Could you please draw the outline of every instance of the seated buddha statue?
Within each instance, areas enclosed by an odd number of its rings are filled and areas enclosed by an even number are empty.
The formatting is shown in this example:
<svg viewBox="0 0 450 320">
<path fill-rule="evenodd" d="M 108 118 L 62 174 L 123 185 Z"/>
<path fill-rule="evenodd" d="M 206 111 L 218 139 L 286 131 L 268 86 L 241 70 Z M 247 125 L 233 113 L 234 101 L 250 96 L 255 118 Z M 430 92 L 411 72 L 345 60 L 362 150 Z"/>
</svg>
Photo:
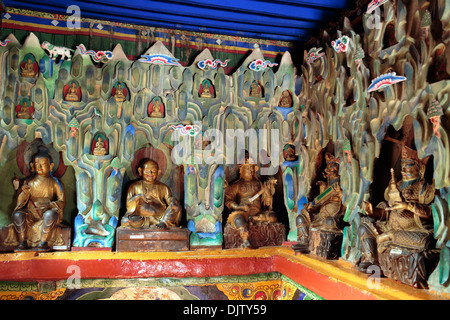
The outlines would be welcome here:
<svg viewBox="0 0 450 320">
<path fill-rule="evenodd" d="M 31 57 L 28 57 L 26 61 L 22 64 L 21 69 L 21 76 L 23 77 L 30 78 L 34 78 L 36 75 L 35 66 Z"/>
<path fill-rule="evenodd" d="M 256 174 L 258 167 L 250 158 L 246 158 L 245 163 L 239 165 L 239 170 L 240 178 L 225 188 L 225 205 L 230 211 L 227 222 L 231 227 L 237 230 L 242 241 L 241 247 L 246 248 L 252 247 L 249 240 L 249 226 L 253 224 L 269 223 L 273 223 L 277 222 L 277 218 L 272 208 L 272 202 L 275 189 L 276 180 L 272 178 L 263 183 L 257 178 Z"/>
<path fill-rule="evenodd" d="M 322 181 L 316 182 L 320 189 L 319 195 L 312 201 L 306 204 L 296 219 L 296 223 L 298 235 L 298 243 L 293 246 L 294 250 L 305 253 L 309 252 L 310 229 L 314 228 L 332 231 L 340 230 L 339 226 L 345 209 L 342 203 L 343 192 L 340 186 L 339 165 L 339 160 L 329 153 L 325 154 L 326 166 L 323 176 L 326 178 L 327 182 Z"/>
<path fill-rule="evenodd" d="M 124 102 L 126 99 L 126 94 L 127 92 L 125 88 L 122 88 L 122 84 L 120 83 L 118 83 L 116 88 L 113 88 L 113 90 L 112 95 L 113 95 L 116 102 Z"/>
<path fill-rule="evenodd" d="M 289 108 L 292 107 L 292 98 L 290 93 L 289 90 L 286 90 L 282 92 L 281 98 L 279 103 L 279 107 L 285 108 Z"/>
<path fill-rule="evenodd" d="M 154 226 L 158 229 L 167 229 L 171 227 L 176 227 L 179 225 L 181 216 L 181 208 L 176 198 L 173 197 L 170 188 L 163 183 L 157 180 L 158 176 L 161 172 L 157 163 L 153 160 L 145 159 L 138 168 L 138 173 L 141 179 L 131 184 L 127 191 L 126 204 L 126 212 L 122 222 L 122 226 L 140 229 Z"/>
<path fill-rule="evenodd" d="M 209 80 L 204 80 L 200 86 L 199 92 L 199 96 L 202 98 L 213 98 L 214 96 L 214 88 Z"/>
<path fill-rule="evenodd" d="M 12 217 L 14 227 L 19 243 L 16 251 L 26 250 L 30 248 L 34 243 L 38 244 L 37 250 L 42 251 L 46 251 L 50 250 L 48 243 L 52 235 L 52 231 L 58 223 L 62 222 L 63 212 L 65 205 L 65 195 L 63 185 L 55 178 L 51 174 L 54 164 L 49 154 L 43 151 L 41 151 L 34 155 L 33 159 L 30 165 L 35 174 L 31 178 L 27 179 L 18 191 L 17 202 Z"/>
<path fill-rule="evenodd" d="M 81 100 L 80 91 L 76 83 L 74 82 L 71 83 L 71 84 L 66 91 L 67 91 L 64 98 L 67 101 L 75 102 L 79 102 Z"/>
<path fill-rule="evenodd" d="M 163 118 L 164 116 L 163 112 L 161 110 L 162 106 L 161 105 L 162 103 L 160 99 L 153 99 L 149 107 L 150 111 L 149 113 L 149 117 L 159 118 Z"/>
<path fill-rule="evenodd" d="M 416 151 L 403 145 L 401 165 L 402 181 L 395 182 L 394 172 L 391 168 L 391 180 L 384 194 L 385 201 L 381 202 L 374 208 L 370 202 L 364 201 L 363 206 L 364 214 L 361 218 L 361 222 L 358 233 L 362 255 L 358 268 L 365 272 L 370 265 L 379 265 L 378 252 L 384 252 L 390 244 L 411 249 L 427 249 L 433 233 L 431 208 L 430 204 L 433 202 L 435 193 L 434 182 L 429 184 L 424 180 L 425 163 L 417 157 Z"/>
<path fill-rule="evenodd" d="M 101 137 L 98 137 L 93 152 L 94 155 L 105 155 L 106 153 L 106 149 L 103 141 Z"/>
<path fill-rule="evenodd" d="M 250 93 L 249 95 L 252 97 L 261 97 L 261 88 L 256 80 L 253 80 L 251 84 Z"/>
<path fill-rule="evenodd" d="M 28 102 L 25 100 L 23 100 L 21 104 L 16 107 L 16 117 L 19 119 L 32 119 L 34 113 L 34 109 L 32 106 L 28 106 Z"/>
</svg>

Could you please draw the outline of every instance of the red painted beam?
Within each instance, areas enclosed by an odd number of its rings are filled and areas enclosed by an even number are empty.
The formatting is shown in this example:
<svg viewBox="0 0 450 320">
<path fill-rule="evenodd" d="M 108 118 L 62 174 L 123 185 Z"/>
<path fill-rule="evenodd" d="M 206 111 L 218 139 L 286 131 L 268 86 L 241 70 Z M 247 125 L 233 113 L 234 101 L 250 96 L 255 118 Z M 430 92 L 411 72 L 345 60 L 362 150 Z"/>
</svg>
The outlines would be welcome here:
<svg viewBox="0 0 450 320">
<path fill-rule="evenodd" d="M 70 266 L 79 266 L 79 275 L 85 279 L 107 278 L 116 279 L 158 277 L 174 277 L 178 278 L 193 277 L 208 277 L 232 275 L 250 275 L 260 273 L 265 273 L 273 271 L 273 257 L 251 257 L 247 258 L 196 259 L 137 260 L 131 259 L 86 259 L 80 260 L 58 259 L 35 259 L 0 261 L 0 281 L 37 281 L 66 280 L 73 272 Z"/>
</svg>

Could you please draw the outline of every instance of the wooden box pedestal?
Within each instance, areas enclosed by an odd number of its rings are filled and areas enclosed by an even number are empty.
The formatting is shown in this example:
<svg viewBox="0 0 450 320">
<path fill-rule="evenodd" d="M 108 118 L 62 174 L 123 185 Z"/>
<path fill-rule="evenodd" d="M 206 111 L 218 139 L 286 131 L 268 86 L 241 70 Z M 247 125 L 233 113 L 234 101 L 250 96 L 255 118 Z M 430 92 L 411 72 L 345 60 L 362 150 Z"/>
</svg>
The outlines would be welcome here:
<svg viewBox="0 0 450 320">
<path fill-rule="evenodd" d="M 343 239 L 343 235 L 342 231 L 336 230 L 322 230 L 311 228 L 310 233 L 310 238 L 309 242 L 310 252 L 315 255 L 327 259 L 338 259 L 341 254 L 341 248 Z"/>
<path fill-rule="evenodd" d="M 150 228 L 151 229 L 136 229 L 125 227 L 118 227 L 116 233 L 116 251 L 131 251 L 135 252 L 154 251 L 185 251 L 189 250 L 189 230 L 185 228 L 171 228 L 167 230 L 162 230 Z"/>
<path fill-rule="evenodd" d="M 286 238 L 286 230 L 285 226 L 281 223 L 274 223 L 268 224 L 253 225 L 249 227 L 249 242 L 253 248 L 257 248 L 267 246 L 281 246 L 283 242 Z M 242 240 L 240 236 L 238 231 L 231 226 L 227 224 L 224 229 L 224 245 L 225 249 L 238 248 L 242 245 Z"/>
<path fill-rule="evenodd" d="M 379 254 L 378 258 L 382 272 L 385 276 L 416 288 L 427 288 L 427 281 L 429 276 L 437 266 L 439 259 L 439 250 L 414 250 L 392 245 L 388 247 L 385 251 Z"/>
</svg>

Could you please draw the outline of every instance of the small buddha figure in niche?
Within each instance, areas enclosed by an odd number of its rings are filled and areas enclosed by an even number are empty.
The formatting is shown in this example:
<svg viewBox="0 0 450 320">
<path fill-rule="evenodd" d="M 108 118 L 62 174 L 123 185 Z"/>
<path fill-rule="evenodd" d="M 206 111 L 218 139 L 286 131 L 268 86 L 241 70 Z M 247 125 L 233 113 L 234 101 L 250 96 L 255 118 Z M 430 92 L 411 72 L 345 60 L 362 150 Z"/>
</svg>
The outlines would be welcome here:
<svg viewBox="0 0 450 320">
<path fill-rule="evenodd" d="M 34 108 L 31 101 L 28 99 L 24 98 L 19 105 L 16 106 L 16 118 L 21 119 L 32 119 L 34 114 Z"/>
<path fill-rule="evenodd" d="M 279 102 L 279 107 L 286 108 L 291 108 L 292 106 L 292 98 L 291 94 L 289 90 L 286 90 L 282 92 L 280 101 Z"/>
<path fill-rule="evenodd" d="M 65 205 L 65 195 L 63 185 L 54 177 L 51 174 L 54 164 L 50 155 L 42 149 L 34 155 L 30 166 L 34 175 L 26 180 L 22 186 L 18 191 L 17 203 L 12 216 L 14 226 L 19 242 L 17 251 L 30 249 L 29 242 L 33 245 L 34 243 L 38 244 L 37 250 L 42 251 L 46 251 L 50 250 L 48 242 L 52 236 L 52 231 L 58 223 L 62 222 L 63 212 Z"/>
<path fill-rule="evenodd" d="M 298 244 L 293 246 L 294 250 L 302 252 L 309 252 L 310 229 L 315 228 L 327 231 L 336 231 L 340 230 L 340 225 L 344 210 L 342 203 L 343 192 L 340 186 L 339 165 L 339 158 L 336 159 L 332 154 L 326 153 L 325 157 L 326 163 L 325 173 L 322 175 L 326 178 L 327 182 L 322 181 L 318 181 L 316 185 L 319 185 L 320 191 L 319 195 L 313 201 L 306 204 L 296 219 L 296 223 L 298 235 Z"/>
<path fill-rule="evenodd" d="M 198 93 L 199 93 L 199 97 L 204 98 L 214 98 L 215 96 L 215 92 L 214 87 L 211 82 L 210 80 L 206 79 L 201 83 Z"/>
<path fill-rule="evenodd" d="M 250 93 L 249 95 L 252 97 L 260 97 L 262 96 L 262 92 L 261 87 L 259 84 L 256 80 L 253 80 L 251 84 Z"/>
<path fill-rule="evenodd" d="M 124 85 L 123 87 L 123 84 L 119 82 L 120 83 L 117 83 L 115 87 L 113 87 L 111 94 L 117 102 L 123 102 L 125 101 L 128 94 L 128 91 Z"/>
<path fill-rule="evenodd" d="M 391 180 L 384 194 L 386 202 L 382 202 L 374 208 L 370 202 L 364 201 L 363 206 L 364 216 L 361 217 L 361 224 L 358 230 L 362 255 L 361 260 L 358 266 L 359 270 L 365 272 L 370 265 L 379 265 L 378 254 L 386 250 L 390 244 L 412 249 L 428 249 L 429 243 L 432 237 L 431 208 L 430 204 L 433 202 L 435 193 L 434 182 L 429 184 L 425 181 L 424 176 L 426 165 L 425 161 L 419 159 L 416 151 L 403 145 L 401 165 L 402 181 L 396 182 L 393 169 L 391 169 Z"/>
<path fill-rule="evenodd" d="M 81 101 L 82 94 L 81 91 L 81 87 L 74 81 L 69 85 L 68 83 L 64 88 L 64 99 L 67 101 L 73 102 L 77 102 Z"/>
<path fill-rule="evenodd" d="M 283 149 L 283 156 L 286 161 L 296 161 L 298 158 L 296 154 L 295 153 L 295 147 L 294 145 L 290 143 L 291 144 L 286 144 Z"/>
<path fill-rule="evenodd" d="M 127 191 L 126 204 L 127 211 L 122 221 L 122 226 L 140 229 L 143 228 L 149 228 L 153 226 L 158 229 L 167 229 L 171 227 L 176 227 L 179 225 L 181 216 L 181 208 L 176 198 L 173 197 L 169 187 L 157 179 L 161 172 L 158 165 L 155 161 L 148 159 L 144 159 L 138 169 L 138 173 L 141 179 L 131 184 Z"/>
<path fill-rule="evenodd" d="M 96 141 L 94 151 L 93 149 L 93 154 L 99 156 L 105 155 L 106 153 L 106 151 L 105 144 L 100 136 L 99 136 Z"/>
<path fill-rule="evenodd" d="M 242 243 L 241 247 L 246 248 L 252 247 L 249 240 L 249 226 L 253 224 L 270 223 L 277 223 L 277 218 L 275 213 L 272 209 L 273 196 L 275 192 L 276 179 L 271 178 L 263 184 L 257 177 L 256 173 L 259 168 L 250 157 L 246 157 L 245 163 L 239 165 L 239 170 L 240 178 L 225 189 L 225 205 L 230 210 L 230 214 L 227 220 L 227 224 L 231 225 L 234 229 L 238 230 Z"/>
<path fill-rule="evenodd" d="M 33 55 L 28 54 L 25 58 L 21 65 L 21 76 L 27 78 L 33 78 L 37 75 L 38 71 L 38 67 L 37 64 L 32 56 Z"/>
<path fill-rule="evenodd" d="M 158 118 L 163 118 L 164 116 L 164 105 L 160 97 L 154 97 L 150 103 L 148 107 L 148 113 L 149 117 Z"/>
</svg>

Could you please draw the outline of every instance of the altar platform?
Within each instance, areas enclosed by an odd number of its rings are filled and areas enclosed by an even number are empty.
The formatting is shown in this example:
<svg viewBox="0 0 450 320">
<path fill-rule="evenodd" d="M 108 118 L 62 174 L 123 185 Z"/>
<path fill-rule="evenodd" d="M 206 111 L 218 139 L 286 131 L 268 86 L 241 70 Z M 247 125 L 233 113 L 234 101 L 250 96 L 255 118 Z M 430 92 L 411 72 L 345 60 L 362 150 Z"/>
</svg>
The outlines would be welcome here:
<svg viewBox="0 0 450 320">
<path fill-rule="evenodd" d="M 170 299 L 170 294 L 177 294 L 177 298 L 205 300 L 222 299 L 255 299 L 262 297 L 268 299 L 289 299 L 372 300 L 427 300 L 444 298 L 426 290 L 416 289 L 387 278 L 378 278 L 374 286 L 373 276 L 359 272 L 349 264 L 340 260 L 327 260 L 311 255 L 296 254 L 289 246 L 256 248 L 252 249 L 205 250 L 172 252 L 120 252 L 82 251 L 42 253 L 28 252 L 5 254 L 0 254 L 0 299 L 76 299 L 86 295 L 93 288 L 115 287 L 116 295 L 120 286 L 122 298 L 126 296 L 123 289 L 139 290 L 142 297 L 142 288 L 146 288 L 147 298 L 152 287 L 151 297 L 155 297 L 155 290 L 167 290 L 165 298 Z M 211 287 L 206 295 L 206 286 Z M 107 298 L 112 299 L 113 295 L 109 294 Z"/>
</svg>

